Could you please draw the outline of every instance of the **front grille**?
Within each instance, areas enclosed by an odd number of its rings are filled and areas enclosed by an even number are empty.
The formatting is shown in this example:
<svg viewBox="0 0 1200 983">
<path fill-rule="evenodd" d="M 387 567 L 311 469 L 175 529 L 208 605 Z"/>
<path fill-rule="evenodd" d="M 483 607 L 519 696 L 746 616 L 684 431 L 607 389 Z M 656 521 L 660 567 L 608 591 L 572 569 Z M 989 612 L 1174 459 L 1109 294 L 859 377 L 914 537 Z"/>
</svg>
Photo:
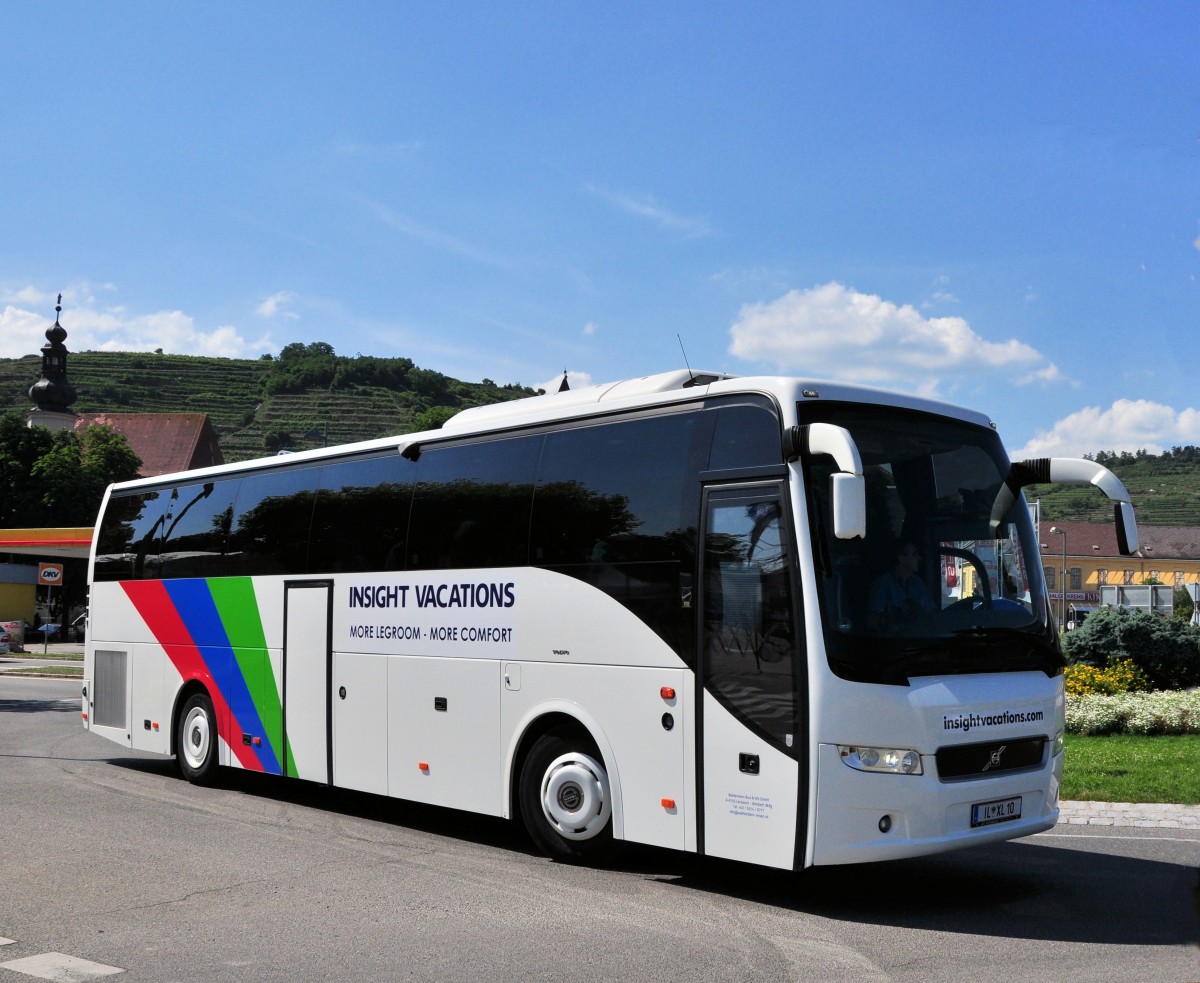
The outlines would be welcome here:
<svg viewBox="0 0 1200 983">
<path fill-rule="evenodd" d="M 1034 738 L 998 741 L 962 746 L 953 746 L 940 748 L 936 755 L 938 774 L 941 780 L 988 777 L 1015 771 L 1035 769 L 1043 764 L 1047 739 L 1042 736 Z"/>
</svg>

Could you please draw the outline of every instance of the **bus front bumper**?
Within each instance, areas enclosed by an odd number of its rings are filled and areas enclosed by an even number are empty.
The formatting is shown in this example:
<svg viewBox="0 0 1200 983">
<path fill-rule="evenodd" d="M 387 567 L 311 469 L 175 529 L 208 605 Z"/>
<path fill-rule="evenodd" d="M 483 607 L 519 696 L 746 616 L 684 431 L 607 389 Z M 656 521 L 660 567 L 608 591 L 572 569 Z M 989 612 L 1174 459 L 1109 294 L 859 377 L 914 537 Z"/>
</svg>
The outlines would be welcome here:
<svg viewBox="0 0 1200 983">
<path fill-rule="evenodd" d="M 1054 827 L 1059 816 L 1058 793 L 1062 776 L 1062 754 L 1054 755 L 1039 769 L 985 778 L 942 782 L 933 772 L 933 758 L 922 758 L 926 766 L 922 775 L 881 774 L 858 771 L 843 764 L 837 745 L 821 744 L 818 753 L 818 775 L 812 863 L 818 865 L 877 861 L 932 854 L 1031 835 Z M 1020 816 L 998 818 L 1008 816 L 1017 808 Z"/>
</svg>

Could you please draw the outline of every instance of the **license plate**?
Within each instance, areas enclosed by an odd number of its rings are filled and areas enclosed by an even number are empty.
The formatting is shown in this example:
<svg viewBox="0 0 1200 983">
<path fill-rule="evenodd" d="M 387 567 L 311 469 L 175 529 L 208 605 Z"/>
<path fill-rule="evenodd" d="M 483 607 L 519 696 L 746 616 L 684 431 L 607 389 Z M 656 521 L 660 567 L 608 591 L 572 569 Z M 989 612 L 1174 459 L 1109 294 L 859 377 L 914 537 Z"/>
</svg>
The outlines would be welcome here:
<svg viewBox="0 0 1200 983">
<path fill-rule="evenodd" d="M 978 827 L 1015 820 L 1021 818 L 1022 804 L 1022 797 L 1017 797 L 974 804 L 971 813 L 971 828 Z"/>
</svg>

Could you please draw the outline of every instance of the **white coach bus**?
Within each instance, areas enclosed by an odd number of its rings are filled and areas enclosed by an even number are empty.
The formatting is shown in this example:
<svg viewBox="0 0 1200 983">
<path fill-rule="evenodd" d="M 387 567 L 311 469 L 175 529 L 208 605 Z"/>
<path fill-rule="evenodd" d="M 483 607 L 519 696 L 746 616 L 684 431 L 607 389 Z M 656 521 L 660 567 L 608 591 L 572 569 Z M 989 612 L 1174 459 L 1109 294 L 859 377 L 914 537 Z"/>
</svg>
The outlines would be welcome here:
<svg viewBox="0 0 1200 983">
<path fill-rule="evenodd" d="M 1137 550 L 1132 510 L 1122 483 L 1095 462 L 1053 459 L 1011 464 L 988 418 L 953 406 L 873 390 L 784 378 L 735 378 L 682 371 L 463 411 L 440 430 L 118 484 L 105 495 L 92 553 L 83 707 L 86 728 L 125 747 L 175 755 L 186 778 L 203 783 L 224 765 L 501 817 L 521 817 L 538 847 L 556 859 L 599 862 L 622 840 L 787 869 L 919 855 L 1037 833 L 1057 822 L 1064 719 L 1063 661 L 1044 586 L 1039 547 L 1020 486 L 1034 482 L 1089 481 L 1113 500 L 1122 547 Z"/>
</svg>

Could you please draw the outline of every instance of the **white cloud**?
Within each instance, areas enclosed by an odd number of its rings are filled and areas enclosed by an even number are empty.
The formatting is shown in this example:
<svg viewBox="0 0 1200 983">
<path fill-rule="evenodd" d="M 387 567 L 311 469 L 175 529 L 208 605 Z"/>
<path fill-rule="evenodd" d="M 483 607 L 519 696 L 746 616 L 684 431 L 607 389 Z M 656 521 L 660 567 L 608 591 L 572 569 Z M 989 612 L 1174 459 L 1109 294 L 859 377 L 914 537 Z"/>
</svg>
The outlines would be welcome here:
<svg viewBox="0 0 1200 983">
<path fill-rule="evenodd" d="M 584 336 L 591 337 L 595 335 L 597 328 L 596 324 L 594 322 L 586 323 L 581 331 Z"/>
<path fill-rule="evenodd" d="M 947 291 L 943 291 L 939 290 L 934 292 L 929 299 L 922 304 L 922 309 L 929 310 L 939 305 L 954 304 L 959 303 L 959 298 L 955 295 Z"/>
<path fill-rule="evenodd" d="M 1156 455 L 1173 446 L 1200 444 L 1200 410 L 1193 408 L 1180 410 L 1144 399 L 1135 400 L 1119 399 L 1106 409 L 1096 406 L 1086 407 L 1057 422 L 1049 431 L 1040 431 L 1023 447 L 1009 454 L 1015 459 L 1057 456 L 1079 456 L 1100 451 L 1132 452 L 1141 449 Z"/>
<path fill-rule="evenodd" d="M 0 311 L 0 357 L 17 358 L 37 353 L 45 342 L 44 332 L 53 323 L 53 319 L 10 305 Z"/>
<path fill-rule="evenodd" d="M 269 319 L 280 317 L 290 320 L 299 320 L 299 315 L 293 311 L 286 309 L 297 301 L 297 294 L 287 291 L 280 291 L 265 299 L 255 311 L 259 316 Z"/>
<path fill-rule="evenodd" d="M 235 325 L 220 325 L 214 328 L 198 327 L 192 317 L 178 310 L 136 314 L 121 306 L 97 307 L 88 292 L 80 291 L 86 300 L 74 301 L 65 290 L 61 323 L 68 333 L 66 344 L 69 351 L 153 351 L 160 348 L 169 353 L 237 358 L 254 357 L 275 347 L 268 334 L 248 342 Z M 11 303 L 0 312 L 0 357 L 15 358 L 37 353 L 45 342 L 45 331 L 53 322 L 53 304 L 48 314 L 42 310 L 29 310 Z M 37 299 L 42 302 L 47 295 L 39 295 Z"/>
<path fill-rule="evenodd" d="M 681 233 L 688 238 L 698 238 L 711 235 L 713 231 L 707 219 L 684 215 L 672 210 L 649 194 L 634 195 L 623 191 L 613 191 L 590 185 L 588 190 L 626 213 L 650 220 L 664 229 Z"/>
<path fill-rule="evenodd" d="M 1045 356 L 1027 344 L 1013 339 L 994 343 L 982 337 L 961 317 L 925 317 L 911 305 L 898 305 L 832 282 L 803 291 L 792 290 L 773 301 L 744 305 L 731 329 L 731 355 L 769 364 L 781 370 L 907 389 L 931 395 L 950 387 L 985 376 L 1049 372 Z"/>
<path fill-rule="evenodd" d="M 961 300 L 949 290 L 951 279 L 946 273 L 935 277 L 932 285 L 933 291 L 931 295 L 921 306 L 923 310 L 931 310 L 935 307 L 951 304 L 958 304 Z"/>
<path fill-rule="evenodd" d="M 57 295 L 41 291 L 31 285 L 28 285 L 15 291 L 5 291 L 2 297 L 6 303 L 20 303 L 32 306 L 53 308 Z"/>
<path fill-rule="evenodd" d="M 405 237 L 410 238 L 426 246 L 457 255 L 483 265 L 501 269 L 514 269 L 517 264 L 513 256 L 496 253 L 473 243 L 419 222 L 408 215 L 396 211 L 385 204 L 362 196 L 351 196 L 380 223 L 386 227 Z"/>
<path fill-rule="evenodd" d="M 1035 371 L 1014 380 L 1017 385 L 1028 385 L 1034 383 L 1051 384 L 1064 382 L 1075 388 L 1079 388 L 1078 380 L 1072 380 L 1064 376 L 1056 364 L 1050 363 Z"/>
</svg>

